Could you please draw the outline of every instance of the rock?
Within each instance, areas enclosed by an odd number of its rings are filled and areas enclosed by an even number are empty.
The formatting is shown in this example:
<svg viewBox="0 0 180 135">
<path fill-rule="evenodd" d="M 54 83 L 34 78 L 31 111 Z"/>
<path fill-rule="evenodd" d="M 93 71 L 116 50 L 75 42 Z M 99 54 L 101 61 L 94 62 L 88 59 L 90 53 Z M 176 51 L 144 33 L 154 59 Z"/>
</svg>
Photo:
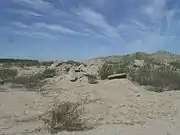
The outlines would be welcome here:
<svg viewBox="0 0 180 135">
<path fill-rule="evenodd" d="M 82 71 L 78 68 L 74 70 L 76 71 L 74 72 L 80 72 Z"/>
<path fill-rule="evenodd" d="M 55 68 L 62 64 L 62 62 L 61 62 L 55 62 L 48 68 L 51 69 Z"/>
<path fill-rule="evenodd" d="M 80 70 L 83 71 L 85 70 L 85 65 L 83 64 L 82 63 L 79 67 Z"/>
<path fill-rule="evenodd" d="M 89 77 L 91 75 L 89 73 L 85 72 L 81 73 L 83 74 L 83 76 Z"/>
<path fill-rule="evenodd" d="M 88 83 L 93 84 L 98 84 L 97 77 L 93 75 L 89 76 L 88 77 Z"/>
<path fill-rule="evenodd" d="M 74 77 L 71 77 L 70 81 L 74 82 L 78 80 L 78 77 L 76 76 L 72 76 Z"/>
<path fill-rule="evenodd" d="M 136 97 L 140 97 L 140 94 L 139 94 L 137 95 L 136 96 Z"/>
<path fill-rule="evenodd" d="M 68 79 L 73 82 L 77 81 L 78 77 L 76 74 L 75 70 L 73 69 L 75 68 L 71 68 L 68 75 Z"/>
<path fill-rule="evenodd" d="M 110 80 L 115 79 L 120 79 L 127 78 L 127 74 L 125 73 L 121 73 L 123 74 L 116 74 L 108 76 L 109 81 Z"/>
<path fill-rule="evenodd" d="M 62 65 L 60 67 L 61 70 L 64 71 L 69 72 L 71 67 L 71 65 L 70 64 L 62 63 Z"/>
<path fill-rule="evenodd" d="M 134 62 L 133 66 L 136 67 L 142 67 L 144 64 L 144 60 L 136 60 L 138 59 L 134 60 Z"/>
<path fill-rule="evenodd" d="M 79 65 L 75 70 L 75 72 L 81 72 L 85 71 L 85 65 L 83 64 Z"/>
</svg>

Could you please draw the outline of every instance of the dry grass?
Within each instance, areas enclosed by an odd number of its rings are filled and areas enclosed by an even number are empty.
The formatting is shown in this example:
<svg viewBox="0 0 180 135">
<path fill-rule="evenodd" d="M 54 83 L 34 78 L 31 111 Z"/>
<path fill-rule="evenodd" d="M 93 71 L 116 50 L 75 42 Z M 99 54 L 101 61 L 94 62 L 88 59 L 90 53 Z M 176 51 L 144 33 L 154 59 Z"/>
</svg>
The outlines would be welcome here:
<svg viewBox="0 0 180 135">
<path fill-rule="evenodd" d="M 180 61 L 173 61 L 169 63 L 170 65 L 178 69 L 180 69 Z"/>
<path fill-rule="evenodd" d="M 51 78 L 55 76 L 56 74 L 56 70 L 54 69 L 47 69 L 45 70 L 41 73 L 37 73 L 33 75 L 29 76 L 21 76 L 14 78 L 16 79 L 11 80 L 11 82 L 17 84 L 21 84 L 25 86 L 25 87 L 30 89 L 33 88 L 40 87 L 44 84 L 44 80 L 47 78 Z"/>
<path fill-rule="evenodd" d="M 130 68 L 129 70 L 128 64 L 129 66 L 129 61 L 123 60 L 124 61 L 114 62 L 107 62 L 105 63 L 99 68 L 98 73 L 101 79 L 103 80 L 107 79 L 109 75 L 122 73 L 126 73 L 129 72 Z"/>
<path fill-rule="evenodd" d="M 13 79 L 17 76 L 18 72 L 16 69 L 5 68 L 1 68 L 3 69 L 0 69 L 0 78 L 3 80 Z"/>
<path fill-rule="evenodd" d="M 20 84 L 29 89 L 34 88 L 40 87 L 41 85 L 42 79 L 40 75 L 41 74 L 34 74 L 36 75 L 26 76 L 20 76 L 16 78 L 13 80 L 11 80 L 11 82 L 16 84 Z"/>
<path fill-rule="evenodd" d="M 93 84 L 98 84 L 97 77 L 96 75 L 91 75 L 87 76 L 88 78 L 88 83 Z"/>
<path fill-rule="evenodd" d="M 43 78 L 51 78 L 55 76 L 56 76 L 56 69 L 45 69 L 42 74 Z"/>
<path fill-rule="evenodd" d="M 15 119 L 15 122 L 19 123 L 20 122 L 27 122 L 37 120 L 42 120 L 44 123 L 44 127 L 41 128 L 48 130 L 51 133 L 55 133 L 65 131 L 71 131 L 69 132 L 76 131 L 83 131 L 92 129 L 93 127 L 87 124 L 87 121 L 83 116 L 85 112 L 84 110 L 83 103 L 81 102 L 61 102 L 57 101 L 46 111 L 43 113 L 39 115 L 32 117 L 20 119 Z"/>
<path fill-rule="evenodd" d="M 62 103 L 54 105 L 53 107 L 46 117 L 46 118 L 43 119 L 44 122 L 49 131 L 53 132 L 70 131 L 83 131 L 88 129 L 88 127 L 85 120 L 83 120 L 82 116 L 84 112 L 84 107 L 83 109 L 80 103 L 64 102 L 62 102 Z"/>
<path fill-rule="evenodd" d="M 131 74 L 131 80 L 140 84 L 141 85 L 149 85 L 155 87 L 155 88 L 151 90 L 158 92 L 161 92 L 169 90 L 180 90 L 180 86 L 179 82 L 180 78 L 180 73 L 174 68 L 170 66 L 166 65 L 162 65 L 159 67 L 154 67 L 153 65 L 147 64 L 140 68 L 133 74 Z"/>
<path fill-rule="evenodd" d="M 172 65 L 164 64 L 161 62 L 154 62 L 147 60 L 143 66 L 142 67 L 134 68 L 131 65 L 132 63 L 129 64 L 125 62 L 115 62 L 117 63 L 111 62 L 106 62 L 99 70 L 99 75 L 101 79 L 105 79 L 109 76 L 107 75 L 111 75 L 115 73 L 124 73 L 128 74 L 128 76 L 132 81 L 141 84 L 139 85 L 153 86 L 154 88 L 150 90 L 152 90 L 156 92 L 161 92 L 169 90 L 180 90 L 180 82 L 179 84 L 180 77 L 180 73 L 178 68 L 179 66 L 176 62 L 170 64 Z"/>
</svg>

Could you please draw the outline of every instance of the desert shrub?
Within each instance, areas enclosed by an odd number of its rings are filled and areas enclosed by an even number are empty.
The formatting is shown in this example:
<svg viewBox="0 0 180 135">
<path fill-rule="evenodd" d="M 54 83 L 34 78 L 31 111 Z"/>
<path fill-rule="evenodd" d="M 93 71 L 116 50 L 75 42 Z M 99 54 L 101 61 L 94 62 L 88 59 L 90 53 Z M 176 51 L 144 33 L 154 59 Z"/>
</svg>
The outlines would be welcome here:
<svg viewBox="0 0 180 135">
<path fill-rule="evenodd" d="M 56 76 L 56 69 L 45 69 L 42 74 L 44 78 L 51 78 L 55 76 Z"/>
<path fill-rule="evenodd" d="M 93 75 L 89 75 L 88 78 L 88 83 L 93 84 L 97 84 L 98 83 L 97 78 L 97 76 Z"/>
<path fill-rule="evenodd" d="M 39 66 L 40 64 L 40 62 L 36 60 L 32 60 L 22 59 L 0 59 L 0 63 L 3 63 L 4 67 L 8 67 L 15 66 L 24 68 L 25 67 L 35 66 Z"/>
<path fill-rule="evenodd" d="M 57 104 L 53 106 L 53 108 L 46 117 L 46 118 L 43 119 L 45 124 L 47 127 L 51 132 L 68 131 L 82 131 L 87 129 L 87 128 L 85 120 L 83 120 L 82 116 L 84 112 L 84 110 L 81 105 L 82 104 L 77 103 L 67 102 L 62 102 L 64 103 Z"/>
<path fill-rule="evenodd" d="M 180 69 L 180 61 L 173 61 L 169 63 L 170 65 L 178 69 Z"/>
<path fill-rule="evenodd" d="M 133 58 L 136 59 L 140 60 L 144 60 L 148 58 L 146 54 L 141 52 L 137 52 L 133 54 Z"/>
<path fill-rule="evenodd" d="M 99 75 L 102 80 L 107 79 L 107 77 L 113 73 L 112 65 L 108 64 L 109 63 L 105 63 L 99 68 L 98 73 Z"/>
<path fill-rule="evenodd" d="M 39 86 L 41 86 L 41 82 L 43 79 L 42 75 L 40 74 L 34 74 L 36 75 L 26 76 L 20 76 L 12 80 L 11 82 L 16 84 L 20 84 L 26 87 L 27 88 L 35 88 Z"/>
<path fill-rule="evenodd" d="M 150 85 L 155 87 L 154 91 L 159 92 L 161 92 L 167 90 L 180 90 L 180 86 L 179 82 L 180 78 L 180 74 L 172 67 L 167 65 L 161 65 L 160 67 L 156 67 L 150 64 L 147 64 L 137 70 L 135 73 L 130 75 L 132 81 L 139 83 L 141 85 Z"/>
<path fill-rule="evenodd" d="M 47 78 L 51 78 L 55 76 L 56 74 L 56 70 L 52 69 L 47 69 L 45 70 L 41 73 L 37 73 L 33 75 L 27 76 L 21 76 L 14 78 L 16 79 L 14 79 L 10 81 L 17 84 L 21 84 L 23 85 L 27 88 L 33 88 L 40 87 L 42 86 L 45 79 Z"/>
<path fill-rule="evenodd" d="M 40 65 L 47 67 L 51 66 L 53 63 L 53 61 L 43 61 L 45 62 L 40 62 Z"/>
<path fill-rule="evenodd" d="M 5 68 L 10 68 L 14 65 L 11 63 L 3 63 L 2 67 Z"/>
<path fill-rule="evenodd" d="M 3 80 L 12 79 L 16 77 L 18 73 L 19 72 L 15 69 L 3 68 L 1 69 L 0 70 L 0 78 Z"/>
<path fill-rule="evenodd" d="M 105 62 L 99 70 L 99 75 L 101 79 L 106 79 L 109 75 L 117 73 L 124 73 L 128 74 L 128 78 L 134 82 L 138 83 L 141 85 L 152 86 L 156 89 L 153 89 L 153 91 L 160 92 L 170 90 L 180 90 L 180 84 L 179 82 L 180 78 L 180 74 L 178 71 L 177 67 L 171 66 L 172 65 L 163 64 L 163 62 L 159 62 L 155 63 L 151 61 L 150 62 L 146 62 L 142 67 L 139 67 L 135 69 L 133 67 L 129 67 L 129 66 L 128 62 L 119 61 L 121 62 Z"/>
<path fill-rule="evenodd" d="M 127 61 L 121 61 L 119 62 L 106 62 L 99 68 L 98 73 L 100 77 L 102 80 L 107 79 L 109 75 L 123 73 L 127 73 L 129 70 L 129 66 L 128 68 L 129 62 Z"/>
</svg>

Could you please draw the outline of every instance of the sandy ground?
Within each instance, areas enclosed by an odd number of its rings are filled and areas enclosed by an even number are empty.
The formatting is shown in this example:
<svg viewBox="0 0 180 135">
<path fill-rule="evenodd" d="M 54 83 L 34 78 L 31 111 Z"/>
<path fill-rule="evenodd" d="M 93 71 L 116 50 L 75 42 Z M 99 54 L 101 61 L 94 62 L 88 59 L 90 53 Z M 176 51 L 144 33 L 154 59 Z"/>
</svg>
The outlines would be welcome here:
<svg viewBox="0 0 180 135">
<path fill-rule="evenodd" d="M 89 122 L 93 124 L 94 123 L 98 123 L 97 127 L 91 130 L 82 132 L 67 132 L 67 131 L 56 133 L 62 135 L 133 135 L 179 135 L 180 131 L 180 91 L 174 91 L 162 93 L 157 93 L 148 91 L 143 88 L 139 86 L 134 84 L 127 79 L 117 80 L 111 80 L 99 81 L 99 84 L 89 84 L 85 81 L 71 82 L 65 79 L 62 80 L 54 79 L 55 80 L 51 86 L 51 92 L 47 95 L 42 95 L 31 91 L 27 91 L 22 88 L 11 88 L 7 86 L 6 89 L 0 88 L 0 135 L 48 135 L 49 133 L 45 131 L 34 131 L 36 128 L 44 126 L 41 121 L 30 121 L 23 123 L 14 123 L 12 119 L 19 118 L 25 118 L 38 115 L 45 111 L 50 106 L 52 101 L 52 97 L 60 94 L 60 101 L 74 101 L 82 99 L 87 99 L 95 101 L 86 105 L 85 106 L 87 112 L 86 116 L 90 119 Z"/>
</svg>

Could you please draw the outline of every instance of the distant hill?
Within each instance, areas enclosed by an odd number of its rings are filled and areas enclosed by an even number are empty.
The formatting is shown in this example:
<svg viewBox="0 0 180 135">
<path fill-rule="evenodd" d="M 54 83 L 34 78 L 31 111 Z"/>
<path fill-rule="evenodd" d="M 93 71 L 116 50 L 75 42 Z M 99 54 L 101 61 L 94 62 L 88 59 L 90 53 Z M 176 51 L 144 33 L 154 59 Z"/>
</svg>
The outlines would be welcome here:
<svg viewBox="0 0 180 135">
<path fill-rule="evenodd" d="M 153 59 L 161 61 L 165 61 L 169 62 L 174 61 L 180 61 L 180 55 L 176 54 L 173 54 L 166 51 L 157 51 L 159 52 L 151 53 L 152 54 L 142 52 L 138 52 L 126 55 L 116 55 L 101 57 L 96 58 L 94 59 L 99 59 L 103 61 L 109 61 L 107 60 L 116 61 L 123 59 L 124 58 L 139 59 Z"/>
<path fill-rule="evenodd" d="M 22 66 L 39 66 L 41 65 L 48 66 L 50 65 L 54 62 L 50 61 L 45 61 L 41 62 L 37 60 L 22 59 L 14 59 L 10 58 L 12 59 L 6 58 L 1 58 L 0 60 L 0 64 L 3 64 L 7 66 L 9 65 Z"/>
<path fill-rule="evenodd" d="M 157 51 L 159 52 L 152 53 L 138 52 L 130 54 L 124 55 L 116 55 L 100 57 L 94 58 L 87 61 L 95 60 L 94 61 L 100 60 L 103 61 L 109 61 L 107 60 L 114 61 L 118 61 L 125 58 L 136 59 L 153 59 L 161 61 L 169 61 L 167 62 L 176 61 L 180 61 L 180 55 L 176 54 L 173 54 L 169 52 L 165 51 Z M 54 62 L 52 61 L 42 61 L 26 59 L 12 59 L 4 58 L 0 58 L 0 63 L 10 64 L 14 64 L 16 65 L 20 63 L 22 64 L 23 62 L 26 66 L 26 64 L 30 66 L 45 65 L 50 65 Z M 73 63 L 76 61 L 70 60 L 65 61 L 68 62 Z"/>
<path fill-rule="evenodd" d="M 0 61 L 0 63 L 7 63 L 11 62 L 12 63 L 25 62 L 34 62 L 38 63 L 40 61 L 35 60 L 23 59 L 14 59 L 10 58 L 12 59 L 5 58 L 1 58 Z"/>
</svg>

